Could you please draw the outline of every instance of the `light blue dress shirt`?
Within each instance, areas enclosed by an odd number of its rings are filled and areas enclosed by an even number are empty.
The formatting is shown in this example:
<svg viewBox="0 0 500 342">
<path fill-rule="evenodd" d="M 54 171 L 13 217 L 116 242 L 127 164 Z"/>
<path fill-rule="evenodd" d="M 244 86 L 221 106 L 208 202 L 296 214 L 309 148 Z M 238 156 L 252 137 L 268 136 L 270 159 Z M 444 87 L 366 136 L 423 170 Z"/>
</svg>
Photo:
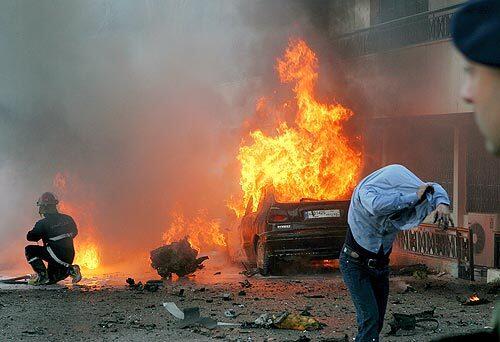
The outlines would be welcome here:
<svg viewBox="0 0 500 342">
<path fill-rule="evenodd" d="M 451 205 L 449 198 L 443 187 L 436 183 L 429 182 L 434 188 L 434 194 L 427 194 L 427 200 L 417 205 L 418 199 L 417 192 L 419 187 L 424 183 L 419 178 L 402 165 L 389 165 L 374 172 L 362 180 L 355 189 L 352 196 L 348 214 L 348 222 L 355 241 L 367 250 L 377 254 L 382 245 L 384 253 L 388 253 L 392 246 L 397 234 L 401 230 L 406 230 L 417 227 L 439 204 Z"/>
</svg>

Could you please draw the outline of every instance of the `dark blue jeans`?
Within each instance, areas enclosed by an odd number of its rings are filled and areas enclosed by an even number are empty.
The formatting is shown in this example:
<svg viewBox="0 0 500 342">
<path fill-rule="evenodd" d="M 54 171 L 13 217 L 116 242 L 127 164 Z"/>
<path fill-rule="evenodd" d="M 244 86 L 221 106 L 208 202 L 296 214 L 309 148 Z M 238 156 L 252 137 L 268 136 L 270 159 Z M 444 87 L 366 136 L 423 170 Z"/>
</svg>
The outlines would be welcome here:
<svg viewBox="0 0 500 342">
<path fill-rule="evenodd" d="M 351 257 L 342 252 L 340 256 L 340 269 L 343 275 L 344 281 L 351 295 L 352 300 L 356 309 L 356 313 L 358 326 L 358 333 L 355 340 L 357 342 L 379 341 L 379 334 L 382 329 L 387 304 L 389 289 L 389 266 L 379 269 L 371 268 L 362 263 L 358 260 Z"/>
</svg>

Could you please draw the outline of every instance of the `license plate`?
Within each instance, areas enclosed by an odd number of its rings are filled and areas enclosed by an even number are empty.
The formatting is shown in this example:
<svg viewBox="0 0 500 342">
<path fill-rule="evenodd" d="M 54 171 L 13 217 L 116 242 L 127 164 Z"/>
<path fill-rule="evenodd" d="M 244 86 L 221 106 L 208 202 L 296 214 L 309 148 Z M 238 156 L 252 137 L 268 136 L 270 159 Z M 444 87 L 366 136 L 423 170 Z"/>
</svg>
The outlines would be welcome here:
<svg viewBox="0 0 500 342">
<path fill-rule="evenodd" d="M 330 209 L 328 210 L 315 210 L 307 211 L 304 213 L 305 219 L 328 218 L 337 217 L 337 218 L 341 216 L 341 214 L 340 209 Z"/>
</svg>

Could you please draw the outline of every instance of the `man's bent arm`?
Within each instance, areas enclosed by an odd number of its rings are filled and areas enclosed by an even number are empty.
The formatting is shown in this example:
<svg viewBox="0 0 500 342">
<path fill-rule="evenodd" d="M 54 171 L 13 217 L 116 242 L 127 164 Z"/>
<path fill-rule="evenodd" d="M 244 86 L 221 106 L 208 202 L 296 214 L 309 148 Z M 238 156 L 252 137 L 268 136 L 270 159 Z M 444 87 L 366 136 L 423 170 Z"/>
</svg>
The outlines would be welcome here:
<svg viewBox="0 0 500 342">
<path fill-rule="evenodd" d="M 35 242 L 39 241 L 42 238 L 43 234 L 43 227 L 41 223 L 39 222 L 37 222 L 32 230 L 30 230 L 27 234 L 27 240 L 30 241 Z"/>
<path fill-rule="evenodd" d="M 381 194 L 376 187 L 367 185 L 359 190 L 359 196 L 363 207 L 373 215 L 378 216 L 388 215 L 397 211 L 407 208 L 416 204 L 418 200 L 418 196 L 416 192 L 413 192 L 408 194 L 404 194 L 397 192 L 385 194 Z"/>
<path fill-rule="evenodd" d="M 450 206 L 450 201 L 447 193 L 445 189 L 440 185 L 436 183 L 431 183 L 434 188 L 434 194 L 432 195 L 431 204 L 433 210 L 440 204 L 444 204 L 448 206 Z"/>
</svg>

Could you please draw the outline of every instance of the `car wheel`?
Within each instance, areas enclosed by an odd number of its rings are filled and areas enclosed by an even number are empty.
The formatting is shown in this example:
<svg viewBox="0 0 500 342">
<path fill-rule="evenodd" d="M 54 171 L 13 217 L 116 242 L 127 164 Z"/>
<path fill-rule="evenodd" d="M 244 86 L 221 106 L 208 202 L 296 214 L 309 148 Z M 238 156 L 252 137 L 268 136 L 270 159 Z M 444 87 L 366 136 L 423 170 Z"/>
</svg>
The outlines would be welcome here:
<svg viewBox="0 0 500 342">
<path fill-rule="evenodd" d="M 269 252 L 267 246 L 263 242 L 259 240 L 257 244 L 257 267 L 261 275 L 266 276 L 270 275 L 271 274 L 272 260 L 270 256 L 269 257 Z"/>
</svg>

